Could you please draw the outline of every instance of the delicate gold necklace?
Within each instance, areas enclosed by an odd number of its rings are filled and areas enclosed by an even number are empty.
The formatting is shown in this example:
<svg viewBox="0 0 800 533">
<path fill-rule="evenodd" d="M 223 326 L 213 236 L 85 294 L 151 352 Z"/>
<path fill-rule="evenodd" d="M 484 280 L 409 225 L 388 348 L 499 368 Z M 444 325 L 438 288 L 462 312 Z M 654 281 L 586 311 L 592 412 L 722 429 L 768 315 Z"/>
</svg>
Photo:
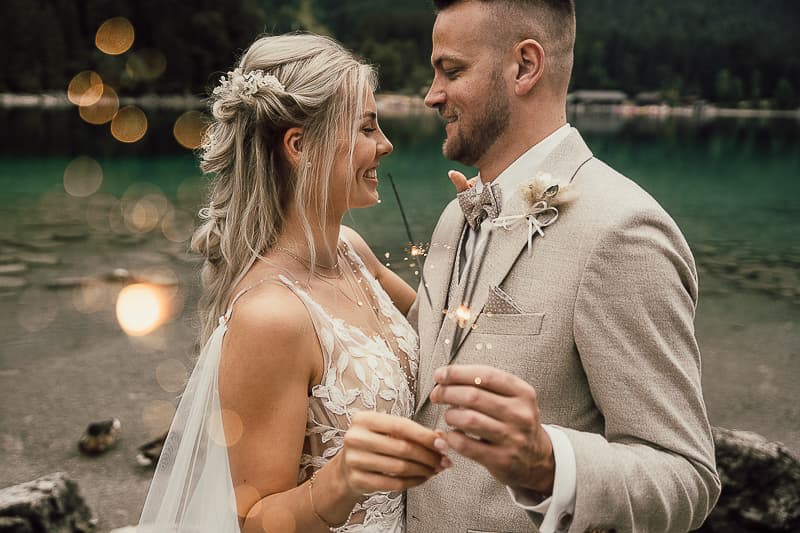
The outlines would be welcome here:
<svg viewBox="0 0 800 533">
<path fill-rule="evenodd" d="M 292 251 L 280 245 L 276 245 L 275 248 L 283 252 L 287 255 L 303 265 L 310 271 L 316 275 L 329 279 L 341 279 L 343 275 L 343 272 L 339 263 L 338 253 L 336 258 L 336 262 L 333 266 L 323 265 L 312 261 L 299 255 Z M 319 270 L 331 272 L 336 272 L 332 275 L 328 275 L 317 272 Z"/>
</svg>

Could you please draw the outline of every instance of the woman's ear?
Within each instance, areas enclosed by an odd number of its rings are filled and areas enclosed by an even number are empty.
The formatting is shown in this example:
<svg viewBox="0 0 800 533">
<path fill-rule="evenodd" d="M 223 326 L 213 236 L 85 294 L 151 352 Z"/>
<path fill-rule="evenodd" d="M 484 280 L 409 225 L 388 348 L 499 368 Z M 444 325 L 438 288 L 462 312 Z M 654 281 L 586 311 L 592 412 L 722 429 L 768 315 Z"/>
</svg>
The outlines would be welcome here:
<svg viewBox="0 0 800 533">
<path fill-rule="evenodd" d="M 283 136 L 282 145 L 286 159 L 292 166 L 297 167 L 301 156 L 302 146 L 303 128 L 299 127 L 293 127 L 288 129 L 287 129 Z"/>
<path fill-rule="evenodd" d="M 514 57 L 518 68 L 515 80 L 515 91 L 518 96 L 524 95 L 530 92 L 539 81 L 543 74 L 545 63 L 545 55 L 544 50 L 540 43 L 533 39 L 527 39 L 518 43 L 514 49 Z"/>
</svg>

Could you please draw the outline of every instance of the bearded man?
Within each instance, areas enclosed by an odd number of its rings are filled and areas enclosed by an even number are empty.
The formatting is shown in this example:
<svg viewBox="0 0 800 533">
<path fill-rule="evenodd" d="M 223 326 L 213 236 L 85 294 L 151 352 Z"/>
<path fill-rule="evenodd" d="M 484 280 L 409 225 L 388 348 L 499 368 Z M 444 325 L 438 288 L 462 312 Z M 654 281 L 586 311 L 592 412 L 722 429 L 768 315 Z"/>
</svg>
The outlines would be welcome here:
<svg viewBox="0 0 800 533">
<path fill-rule="evenodd" d="M 475 180 L 450 172 L 460 194 L 444 211 L 434 231 L 424 273 L 430 299 L 419 297 L 409 315 L 418 327 L 421 342 L 416 421 L 443 431 L 436 445 L 453 459 L 455 466 L 408 492 L 408 532 L 457 531 L 686 531 L 700 527 L 721 492 L 710 428 L 701 389 L 700 358 L 693 325 L 698 290 L 695 264 L 688 245 L 673 220 L 644 190 L 594 157 L 575 128 L 566 123 L 566 95 L 572 68 L 575 27 L 574 0 L 436 0 L 437 16 L 433 32 L 433 83 L 424 101 L 446 120 L 445 156 L 479 169 Z"/>
</svg>

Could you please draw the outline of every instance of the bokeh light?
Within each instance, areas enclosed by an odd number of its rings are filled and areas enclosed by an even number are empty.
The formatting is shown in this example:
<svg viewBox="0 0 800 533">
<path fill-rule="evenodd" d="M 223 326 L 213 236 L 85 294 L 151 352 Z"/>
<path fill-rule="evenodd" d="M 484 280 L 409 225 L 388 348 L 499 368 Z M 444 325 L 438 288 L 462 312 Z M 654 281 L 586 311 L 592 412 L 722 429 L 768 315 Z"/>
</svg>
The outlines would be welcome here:
<svg viewBox="0 0 800 533">
<path fill-rule="evenodd" d="M 258 515 L 259 509 L 254 507 L 252 510 L 248 509 L 239 509 L 237 505 L 237 501 L 255 501 L 260 509 L 261 501 L 261 496 L 257 489 L 250 485 L 244 483 L 234 487 L 235 499 L 232 503 L 234 509 L 238 515 L 244 517 L 250 512 L 254 515 Z M 274 531 L 290 531 L 287 529 L 274 529 Z M 268 531 L 266 528 L 264 531 Z"/>
<path fill-rule="evenodd" d="M 178 117 L 174 125 L 173 130 L 174 137 L 181 146 L 190 149 L 196 149 L 201 145 L 204 133 L 208 125 L 208 121 L 205 115 L 198 111 L 187 111 Z"/>
<path fill-rule="evenodd" d="M 133 232 L 146 233 L 151 231 L 158 225 L 160 217 L 158 209 L 154 203 L 146 198 L 142 198 L 133 205 L 125 215 L 126 224 Z"/>
<path fill-rule="evenodd" d="M 100 187 L 103 180 L 103 172 L 99 163 L 90 157 L 84 156 L 79 156 L 71 161 L 67 166 L 63 174 L 64 188 L 67 193 L 75 197 L 87 197 L 93 195 Z"/>
<path fill-rule="evenodd" d="M 226 409 L 220 409 L 220 416 L 212 416 L 208 426 L 208 433 L 210 438 L 219 445 L 229 447 L 235 445 L 240 439 L 244 431 L 243 423 L 240 417 L 236 412 Z M 221 420 L 222 428 L 220 425 Z"/>
<path fill-rule="evenodd" d="M 148 125 L 147 117 L 140 108 L 131 105 L 123 108 L 114 116 L 111 125 L 111 132 L 115 139 L 121 142 L 130 143 L 136 142 L 143 138 L 147 131 Z"/>
<path fill-rule="evenodd" d="M 192 177 L 183 180 L 179 186 L 176 192 L 177 203 L 184 207 L 190 208 L 191 212 L 197 210 L 206 201 L 207 187 L 207 181 L 202 177 Z"/>
<path fill-rule="evenodd" d="M 161 388 L 167 392 L 180 392 L 185 386 L 188 374 L 186 367 L 182 362 L 176 359 L 168 359 L 158 364 L 156 368 L 156 378 Z"/>
<path fill-rule="evenodd" d="M 150 437 L 154 438 L 161 435 L 169 429 L 173 417 L 176 409 L 172 403 L 167 401 L 155 400 L 147 404 L 143 409 L 142 418 L 144 425 Z"/>
<path fill-rule="evenodd" d="M 113 88 L 108 85 L 104 84 L 102 95 L 97 101 L 90 105 L 80 107 L 79 112 L 82 119 L 88 123 L 96 125 L 104 124 L 112 120 L 119 110 L 119 99 L 116 92 Z"/>
<path fill-rule="evenodd" d="M 68 86 L 67 95 L 69 101 L 78 106 L 89 106 L 98 102 L 103 94 L 103 80 L 95 71 L 82 71 L 72 78 Z"/>
<path fill-rule="evenodd" d="M 132 79 L 146 81 L 155 79 L 162 75 L 166 69 L 167 63 L 166 58 L 161 51 L 154 49 L 147 48 L 132 52 L 128 58 L 125 67 L 126 75 Z"/>
<path fill-rule="evenodd" d="M 194 231 L 194 219 L 192 215 L 182 210 L 172 210 L 163 217 L 161 227 L 163 233 L 166 238 L 172 242 L 181 243 L 190 239 Z"/>
<path fill-rule="evenodd" d="M 120 199 L 124 225 L 128 232 L 139 233 L 147 233 L 158 227 L 162 217 L 173 208 L 164 194 L 156 185 L 147 183 L 135 183 L 128 188 Z"/>
<path fill-rule="evenodd" d="M 31 287 L 22 292 L 18 300 L 16 308 L 16 316 L 18 324 L 24 329 L 29 332 L 35 332 L 43 330 L 51 324 L 58 314 L 59 310 L 58 301 L 52 297 L 40 288 L 35 287 Z"/>
<path fill-rule="evenodd" d="M 88 280 L 74 290 L 72 296 L 72 304 L 74 308 L 80 312 L 87 314 L 110 308 L 112 305 L 118 293 L 116 288 L 99 280 Z"/>
<path fill-rule="evenodd" d="M 103 22 L 97 30 L 95 38 L 95 43 L 98 49 L 107 54 L 112 55 L 118 55 L 123 53 L 130 49 L 134 42 L 135 34 L 133 26 L 127 18 L 121 17 L 114 17 Z"/>
<path fill-rule="evenodd" d="M 97 193 L 89 198 L 86 208 L 85 214 L 88 225 L 95 231 L 106 233 L 110 230 L 109 219 L 109 214 L 112 209 L 119 209 L 119 200 L 111 194 L 103 193 Z"/>
<path fill-rule="evenodd" d="M 162 290 L 154 285 L 146 283 L 136 283 L 124 287 L 119 294 L 116 305 L 116 314 L 118 322 L 125 333 L 134 337 L 147 335 L 155 330 L 165 322 L 169 314 L 169 305 Z"/>
</svg>

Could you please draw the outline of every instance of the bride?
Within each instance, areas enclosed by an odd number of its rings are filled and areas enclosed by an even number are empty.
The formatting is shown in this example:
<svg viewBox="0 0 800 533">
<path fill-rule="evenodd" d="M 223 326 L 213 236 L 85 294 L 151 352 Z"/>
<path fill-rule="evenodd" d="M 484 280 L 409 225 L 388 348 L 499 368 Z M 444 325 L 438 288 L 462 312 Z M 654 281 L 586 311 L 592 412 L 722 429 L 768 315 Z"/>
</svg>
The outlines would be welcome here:
<svg viewBox="0 0 800 533">
<path fill-rule="evenodd" d="M 192 247 L 204 255 L 202 314 L 205 345 L 181 399 L 144 507 L 138 531 L 205 531 L 219 533 L 243 531 L 404 531 L 404 489 L 420 484 L 452 464 L 432 445 L 438 434 L 409 420 L 413 410 L 418 338 L 404 316 L 414 299 L 414 290 L 380 263 L 357 233 L 339 224 L 347 209 L 374 205 L 378 200 L 377 166 L 393 149 L 377 123 L 374 71 L 332 40 L 308 33 L 259 38 L 213 91 L 213 119 L 202 150 L 202 169 L 215 175 L 209 206 L 200 212 L 205 221 L 193 237 Z"/>
</svg>

